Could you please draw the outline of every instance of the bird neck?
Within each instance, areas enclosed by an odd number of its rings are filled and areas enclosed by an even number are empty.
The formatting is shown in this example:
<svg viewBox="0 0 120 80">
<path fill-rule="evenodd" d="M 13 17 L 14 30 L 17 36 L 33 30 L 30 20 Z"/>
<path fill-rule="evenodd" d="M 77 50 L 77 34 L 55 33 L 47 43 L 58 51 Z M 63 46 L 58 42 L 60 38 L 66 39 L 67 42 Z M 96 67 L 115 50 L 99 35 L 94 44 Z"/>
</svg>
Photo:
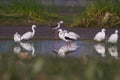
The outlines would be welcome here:
<svg viewBox="0 0 120 80">
<path fill-rule="evenodd" d="M 35 33 L 35 30 L 33 26 L 32 28 L 32 35 L 36 34 Z"/>
<path fill-rule="evenodd" d="M 101 32 L 104 33 L 104 31 Z"/>
<path fill-rule="evenodd" d="M 59 30 L 59 34 L 62 34 L 63 31 L 61 30 Z"/>
<path fill-rule="evenodd" d="M 118 32 L 115 32 L 115 34 L 118 34 Z"/>
<path fill-rule="evenodd" d="M 60 23 L 58 23 L 58 27 L 60 27 Z"/>
</svg>

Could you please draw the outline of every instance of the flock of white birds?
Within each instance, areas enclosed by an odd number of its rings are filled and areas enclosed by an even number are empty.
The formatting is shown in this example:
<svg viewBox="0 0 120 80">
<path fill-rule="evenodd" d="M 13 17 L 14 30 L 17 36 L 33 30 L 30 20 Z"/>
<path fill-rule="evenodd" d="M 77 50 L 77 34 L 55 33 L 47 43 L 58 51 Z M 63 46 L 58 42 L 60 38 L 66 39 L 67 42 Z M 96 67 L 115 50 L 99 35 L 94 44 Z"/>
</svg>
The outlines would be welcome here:
<svg viewBox="0 0 120 80">
<path fill-rule="evenodd" d="M 59 38 L 68 43 L 69 43 L 76 40 L 80 38 L 80 37 L 77 33 L 68 31 L 66 30 L 64 30 L 60 28 L 62 23 L 64 22 L 62 21 L 58 22 L 58 23 L 57 27 L 51 28 L 54 29 L 58 32 L 57 36 L 58 34 Z M 19 43 L 22 44 L 21 41 L 24 40 L 28 40 L 34 37 L 35 33 L 35 31 L 36 25 L 32 25 L 32 32 L 27 32 L 22 35 L 22 37 L 17 31 L 14 35 L 14 41 Z M 77 49 L 78 47 L 76 44 L 75 47 L 74 47 L 70 45 L 74 45 L 72 43 L 68 46 L 63 46 L 60 50 L 56 51 L 59 55 L 61 53 L 62 56 L 65 55 L 66 52 L 72 51 Z M 102 30 L 96 34 L 94 38 L 94 40 L 99 42 L 105 40 L 106 39 L 106 35 L 105 31 L 107 31 L 103 28 L 104 29 L 100 29 Z M 107 41 L 109 43 L 116 44 L 118 40 L 118 30 L 115 30 L 115 33 L 111 34 Z"/>
<path fill-rule="evenodd" d="M 94 40 L 99 41 L 105 40 L 106 35 L 105 37 L 106 34 L 105 33 L 106 30 L 104 28 L 100 31 L 102 32 L 99 32 L 95 35 Z M 109 37 L 107 42 L 111 43 L 116 44 L 118 40 L 118 30 L 115 30 L 115 33 L 111 34 L 110 37 Z"/>
<path fill-rule="evenodd" d="M 35 29 L 33 28 L 36 28 L 36 25 L 32 25 L 32 32 L 30 32 L 30 31 L 23 34 L 22 37 L 17 31 L 14 35 L 14 41 L 16 42 L 20 42 L 22 40 L 27 40 L 33 38 L 35 34 Z"/>
</svg>

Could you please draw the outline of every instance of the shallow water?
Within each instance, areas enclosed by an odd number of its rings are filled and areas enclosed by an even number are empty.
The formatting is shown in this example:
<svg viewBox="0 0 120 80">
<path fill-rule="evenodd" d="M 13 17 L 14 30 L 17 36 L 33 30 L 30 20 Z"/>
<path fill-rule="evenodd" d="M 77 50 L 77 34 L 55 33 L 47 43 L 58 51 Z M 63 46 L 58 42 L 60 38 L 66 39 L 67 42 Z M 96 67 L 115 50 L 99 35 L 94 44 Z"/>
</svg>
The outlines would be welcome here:
<svg viewBox="0 0 120 80">
<path fill-rule="evenodd" d="M 0 79 L 5 80 L 6 80 L 6 78 L 4 79 L 4 77 L 8 76 L 9 80 L 20 80 L 18 79 L 24 80 L 28 79 L 28 80 L 32 79 L 33 80 L 48 80 L 48 79 L 52 80 L 56 80 L 60 79 L 65 80 L 112 80 L 119 80 L 120 78 L 119 76 L 120 72 L 120 58 L 120 40 L 118 40 L 118 43 L 114 45 L 106 42 L 99 42 L 99 43 L 92 40 L 94 36 L 97 32 L 101 30 L 101 28 L 63 28 L 70 31 L 74 31 L 80 35 L 80 39 L 77 41 L 69 43 L 69 44 L 61 40 L 54 40 L 60 38 L 56 36 L 55 31 L 48 27 L 37 27 L 36 29 L 36 33 L 33 39 L 32 40 L 24 41 L 20 42 L 22 43 L 15 43 L 13 39 L 13 35 L 17 32 L 22 35 L 23 34 L 28 31 L 32 31 L 30 27 L 4 27 L 4 26 L 0 28 L 0 66 L 1 64 L 0 73 L 2 78 Z M 114 32 L 115 28 L 110 30 L 110 28 L 106 30 L 106 37 L 108 38 L 110 34 Z M 69 50 L 69 52 L 65 51 L 63 50 Z M 34 38 L 38 38 L 35 41 Z"/>
<path fill-rule="evenodd" d="M 19 54 L 25 52 L 33 56 L 35 55 L 52 56 L 60 56 L 54 52 L 54 50 L 58 50 L 62 47 L 64 46 L 71 47 L 73 46 L 69 45 L 72 44 L 72 43 L 78 46 L 77 47 L 74 51 L 72 51 L 68 52 L 70 53 L 65 52 L 65 55 L 61 57 L 70 57 L 81 58 L 81 56 L 86 55 L 92 58 L 93 57 L 99 56 L 99 57 L 103 58 L 107 57 L 107 58 L 109 57 L 117 59 L 119 59 L 119 51 L 120 53 L 119 48 L 120 46 L 119 45 L 120 42 L 118 42 L 118 44 L 112 45 L 114 44 L 110 44 L 106 42 L 102 42 L 100 43 L 90 40 L 81 40 L 69 43 L 69 44 L 63 41 L 61 40 L 36 40 L 24 41 L 20 43 L 15 43 L 14 40 L 0 40 L 0 53 L 3 54 L 8 54 L 12 53 Z"/>
</svg>

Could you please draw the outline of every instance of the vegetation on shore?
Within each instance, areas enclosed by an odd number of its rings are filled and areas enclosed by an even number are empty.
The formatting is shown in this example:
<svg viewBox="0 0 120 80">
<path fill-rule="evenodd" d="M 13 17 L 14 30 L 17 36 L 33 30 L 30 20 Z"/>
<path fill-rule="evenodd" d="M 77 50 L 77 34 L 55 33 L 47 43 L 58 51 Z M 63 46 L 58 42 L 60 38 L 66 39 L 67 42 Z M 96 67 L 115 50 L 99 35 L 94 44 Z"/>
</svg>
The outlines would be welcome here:
<svg viewBox="0 0 120 80">
<path fill-rule="evenodd" d="M 108 0 L 110 1 L 106 0 L 92 0 L 94 1 L 90 4 L 87 4 L 87 8 L 86 8 L 85 12 L 81 13 L 83 14 L 77 15 L 75 16 L 73 22 L 74 23 L 70 26 L 75 27 L 79 27 L 77 26 L 84 27 L 107 27 L 105 28 L 110 27 L 120 27 L 120 4 L 119 6 L 120 1 L 118 0 L 113 1 L 115 0 Z"/>
<path fill-rule="evenodd" d="M 91 2 L 86 0 L 86 3 L 84 7 L 82 6 L 72 6 L 74 7 L 66 6 L 59 6 L 55 5 L 54 0 L 52 1 L 52 5 L 48 5 L 42 4 L 39 0 L 39 2 L 32 0 L 26 1 L 22 0 L 20 1 L 12 0 L 8 3 L 8 4 L 4 2 L 6 1 L 1 2 L 0 8 L 0 24 L 9 25 L 16 25 L 31 24 L 35 23 L 36 24 L 43 25 L 47 25 L 51 24 L 55 25 L 59 20 L 64 20 L 65 22 L 65 24 L 63 25 L 74 27 L 119 27 L 120 25 L 120 8 L 119 10 L 120 4 L 119 6 L 120 1 L 118 0 L 99 0 L 95 0 L 91 1 Z M 64 15 L 64 11 L 68 12 L 66 11 L 72 11 L 65 14 Z"/>
</svg>

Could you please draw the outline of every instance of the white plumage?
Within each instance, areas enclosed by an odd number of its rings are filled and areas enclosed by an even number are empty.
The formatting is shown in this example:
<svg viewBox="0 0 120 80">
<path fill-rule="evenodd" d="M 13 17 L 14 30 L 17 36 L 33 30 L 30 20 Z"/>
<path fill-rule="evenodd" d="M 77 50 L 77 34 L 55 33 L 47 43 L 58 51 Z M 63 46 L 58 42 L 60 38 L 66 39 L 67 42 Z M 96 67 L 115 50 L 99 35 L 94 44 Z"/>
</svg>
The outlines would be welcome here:
<svg viewBox="0 0 120 80">
<path fill-rule="evenodd" d="M 33 29 L 37 26 L 36 25 L 32 25 L 32 32 L 27 32 L 22 35 L 22 37 L 17 31 L 14 35 L 14 41 L 16 42 L 20 42 L 22 40 L 27 40 L 33 38 L 33 37 L 35 33 L 35 29 Z"/>
<path fill-rule="evenodd" d="M 95 35 L 94 40 L 99 41 L 101 41 L 105 39 L 105 29 L 104 28 L 100 31 L 102 32 L 99 32 Z"/>
<path fill-rule="evenodd" d="M 115 30 L 115 33 L 113 35 L 112 33 L 108 40 L 108 42 L 113 43 L 117 43 L 118 39 L 118 30 Z"/>
<path fill-rule="evenodd" d="M 32 25 L 32 32 L 28 32 L 24 33 L 21 37 L 21 40 L 27 40 L 33 38 L 33 37 L 35 33 L 35 29 L 33 29 L 37 26 L 36 25 Z"/>
<path fill-rule="evenodd" d="M 70 40 L 65 39 L 65 34 L 62 29 L 58 29 L 59 34 L 58 32 L 58 34 L 59 38 L 67 42 Z"/>
<path fill-rule="evenodd" d="M 14 41 L 16 42 L 20 42 L 21 40 L 21 36 L 17 31 L 14 35 Z"/>
<path fill-rule="evenodd" d="M 66 30 L 62 31 L 65 33 L 65 36 L 74 40 L 77 40 L 79 37 L 79 35 L 73 32 L 69 32 Z"/>
<path fill-rule="evenodd" d="M 58 34 L 61 39 L 67 42 L 70 41 L 77 40 L 79 37 L 79 35 L 73 32 L 69 32 L 66 30 L 58 29 L 59 34 L 58 32 Z"/>
</svg>

